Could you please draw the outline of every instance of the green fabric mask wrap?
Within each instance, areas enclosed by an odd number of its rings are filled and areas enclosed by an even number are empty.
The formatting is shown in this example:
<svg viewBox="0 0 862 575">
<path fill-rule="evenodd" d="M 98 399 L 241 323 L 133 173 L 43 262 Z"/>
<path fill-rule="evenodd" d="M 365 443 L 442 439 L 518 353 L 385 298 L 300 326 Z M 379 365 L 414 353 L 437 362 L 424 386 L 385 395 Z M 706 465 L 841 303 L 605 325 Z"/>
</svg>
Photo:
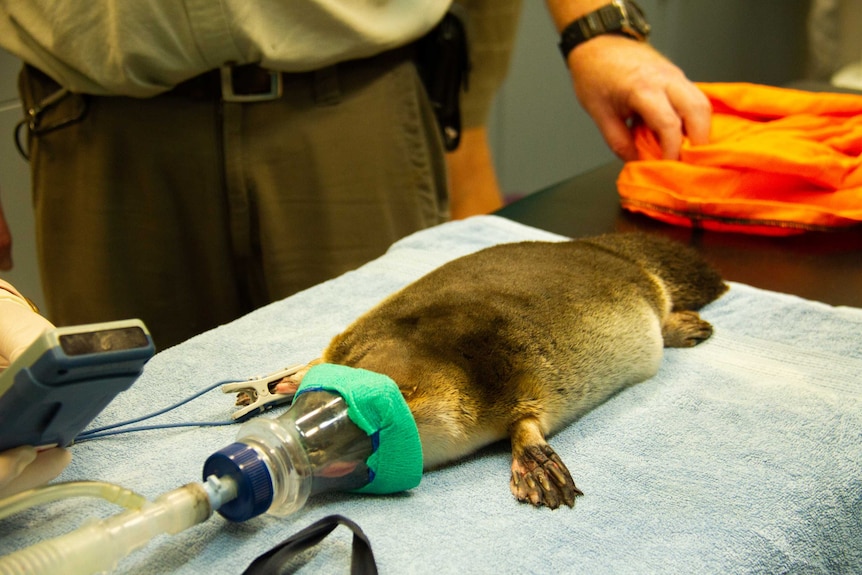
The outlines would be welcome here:
<svg viewBox="0 0 862 575">
<path fill-rule="evenodd" d="M 387 376 L 366 370 L 333 364 L 320 364 L 311 368 L 303 378 L 296 395 L 309 391 L 321 390 L 338 393 L 348 405 L 348 417 L 370 437 L 378 433 L 378 447 L 365 461 L 374 474 L 372 481 L 354 492 L 360 493 L 387 494 L 411 489 L 420 483 L 423 467 L 422 448 L 416 423 L 397 385 Z"/>
</svg>

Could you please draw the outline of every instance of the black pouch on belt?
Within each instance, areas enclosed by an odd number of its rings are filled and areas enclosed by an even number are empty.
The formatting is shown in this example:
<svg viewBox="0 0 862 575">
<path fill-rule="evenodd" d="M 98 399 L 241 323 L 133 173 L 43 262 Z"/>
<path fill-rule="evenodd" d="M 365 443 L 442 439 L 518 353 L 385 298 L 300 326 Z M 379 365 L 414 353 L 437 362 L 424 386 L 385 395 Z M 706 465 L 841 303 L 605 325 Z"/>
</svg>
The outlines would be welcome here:
<svg viewBox="0 0 862 575">
<path fill-rule="evenodd" d="M 461 131 L 460 96 L 461 89 L 467 90 L 468 86 L 469 61 L 467 31 L 464 17 L 453 7 L 444 17 L 438 25 L 416 43 L 416 65 L 434 110 L 447 152 L 454 150 L 459 146 Z"/>
</svg>

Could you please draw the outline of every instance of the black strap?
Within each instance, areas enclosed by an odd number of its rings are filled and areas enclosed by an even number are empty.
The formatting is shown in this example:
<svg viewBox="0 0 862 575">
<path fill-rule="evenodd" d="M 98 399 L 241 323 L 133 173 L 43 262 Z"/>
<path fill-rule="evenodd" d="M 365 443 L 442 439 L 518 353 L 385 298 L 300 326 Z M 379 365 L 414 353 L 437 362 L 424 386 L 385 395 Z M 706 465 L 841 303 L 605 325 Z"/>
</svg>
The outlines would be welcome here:
<svg viewBox="0 0 862 575">
<path fill-rule="evenodd" d="M 243 575 L 277 575 L 283 573 L 283 569 L 296 555 L 320 542 L 339 525 L 344 525 L 353 531 L 351 570 L 351 575 L 377 575 L 377 569 L 370 543 L 367 537 L 358 525 L 349 519 L 340 515 L 332 515 L 325 517 L 290 537 L 255 559 L 245 571 Z"/>
<path fill-rule="evenodd" d="M 452 151 L 458 148 L 462 131 L 460 107 L 460 92 L 467 89 L 470 64 L 464 11 L 454 4 L 438 25 L 425 36 L 416 42 L 416 66 L 424 85 L 435 114 L 446 151 Z"/>
</svg>

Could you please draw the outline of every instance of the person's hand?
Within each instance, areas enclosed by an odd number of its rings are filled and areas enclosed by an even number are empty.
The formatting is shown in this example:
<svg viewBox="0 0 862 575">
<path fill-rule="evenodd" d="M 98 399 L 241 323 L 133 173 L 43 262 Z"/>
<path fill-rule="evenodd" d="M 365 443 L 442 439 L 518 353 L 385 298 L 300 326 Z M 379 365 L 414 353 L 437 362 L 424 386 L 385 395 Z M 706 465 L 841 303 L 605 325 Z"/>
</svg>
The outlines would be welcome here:
<svg viewBox="0 0 862 575">
<path fill-rule="evenodd" d="M 67 450 L 60 448 L 49 449 L 38 452 L 34 447 L 24 446 L 0 452 L 0 498 L 46 483 L 58 475 L 69 462 L 70 456 Z M 11 363 L 44 331 L 52 327 L 51 323 L 31 309 L 29 303 L 9 284 L 0 280 L 0 365 L 0 371 Z"/>
<path fill-rule="evenodd" d="M 0 372 L 4 369 L 22 353 L 42 333 L 53 326 L 47 319 L 35 312 L 28 301 L 13 287 L 0 279 Z"/>
<path fill-rule="evenodd" d="M 0 452 L 0 499 L 4 498 L 19 492 L 44 484 L 53 479 L 66 467 L 71 459 L 71 454 L 64 448 L 53 448 L 37 452 L 33 446 L 23 446 Z"/>
<path fill-rule="evenodd" d="M 711 106 L 705 95 L 689 81 L 681 70 L 648 44 L 617 35 L 602 35 L 589 40 L 576 47 L 569 55 L 568 64 L 578 100 L 597 125 L 610 149 L 623 160 L 634 160 L 638 158 L 630 122 L 641 121 L 656 134 L 665 159 L 678 159 L 684 136 L 694 145 L 708 143 L 711 118 Z"/>
</svg>

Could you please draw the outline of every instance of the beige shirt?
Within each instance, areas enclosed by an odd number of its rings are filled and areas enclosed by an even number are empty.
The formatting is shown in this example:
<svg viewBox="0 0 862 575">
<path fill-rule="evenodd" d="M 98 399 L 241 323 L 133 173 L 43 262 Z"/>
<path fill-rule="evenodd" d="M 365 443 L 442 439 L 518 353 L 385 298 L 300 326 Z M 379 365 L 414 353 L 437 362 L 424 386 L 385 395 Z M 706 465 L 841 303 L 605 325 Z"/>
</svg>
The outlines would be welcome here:
<svg viewBox="0 0 862 575">
<path fill-rule="evenodd" d="M 269 69 L 291 72 L 312 70 L 345 60 L 366 57 L 412 42 L 431 29 L 443 16 L 452 0 L 94 0 L 72 1 L 34 0 L 0 0 L 0 46 L 41 70 L 74 92 L 149 97 L 167 90 L 184 80 L 229 63 L 257 63 Z"/>
</svg>

